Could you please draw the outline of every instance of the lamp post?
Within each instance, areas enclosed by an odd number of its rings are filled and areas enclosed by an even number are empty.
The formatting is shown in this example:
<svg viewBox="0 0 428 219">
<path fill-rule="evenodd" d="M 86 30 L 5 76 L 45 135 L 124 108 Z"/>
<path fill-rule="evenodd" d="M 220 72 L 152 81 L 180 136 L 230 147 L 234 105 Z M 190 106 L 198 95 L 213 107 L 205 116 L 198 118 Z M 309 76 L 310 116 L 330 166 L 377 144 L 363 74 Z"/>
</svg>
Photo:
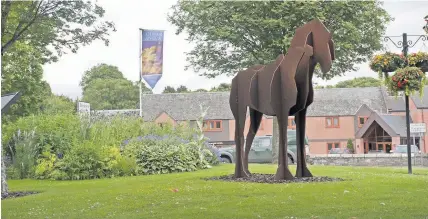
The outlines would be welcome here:
<svg viewBox="0 0 428 219">
<path fill-rule="evenodd" d="M 426 35 L 407 35 L 407 33 L 403 33 L 402 36 L 388 36 L 384 36 L 384 41 L 386 42 L 391 41 L 394 45 L 394 46 L 398 48 L 402 48 L 403 56 L 406 58 L 408 53 L 408 49 L 413 47 L 417 44 L 419 40 L 424 41 L 428 40 Z M 408 174 L 412 174 L 411 154 L 410 133 L 410 122 L 409 101 L 409 97 L 406 93 L 405 95 L 405 99 L 406 121 L 406 135 L 408 163 Z M 394 38 L 400 38 L 402 37 L 402 41 L 398 41 L 396 44 L 393 39 Z M 413 42 L 412 40 L 408 40 L 408 37 L 419 37 Z M 408 66 L 408 63 L 407 58 L 404 65 Z"/>
</svg>

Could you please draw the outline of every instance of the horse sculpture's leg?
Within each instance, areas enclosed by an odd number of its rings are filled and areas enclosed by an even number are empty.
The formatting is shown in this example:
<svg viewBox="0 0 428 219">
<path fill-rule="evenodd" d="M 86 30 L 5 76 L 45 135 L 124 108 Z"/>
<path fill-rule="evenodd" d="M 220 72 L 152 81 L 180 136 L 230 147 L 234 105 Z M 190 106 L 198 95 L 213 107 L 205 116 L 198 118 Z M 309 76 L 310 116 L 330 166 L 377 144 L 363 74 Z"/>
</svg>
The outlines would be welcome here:
<svg viewBox="0 0 428 219">
<path fill-rule="evenodd" d="M 312 173 L 308 170 L 306 162 L 305 140 L 305 132 L 306 112 L 306 108 L 296 114 L 296 133 L 297 155 L 297 162 L 296 177 L 312 177 Z"/>
<path fill-rule="evenodd" d="M 235 118 L 235 134 L 236 154 L 235 177 L 238 178 L 242 177 L 246 177 L 249 176 L 245 172 L 243 166 L 243 156 L 244 132 L 245 127 L 246 111 L 246 107 L 244 107 L 238 106 L 238 110 L 237 115 Z"/>
<path fill-rule="evenodd" d="M 291 180 L 294 178 L 290 171 L 288 167 L 287 144 L 287 131 L 288 115 L 289 109 L 282 109 L 287 113 L 283 113 L 283 115 L 277 115 L 278 120 L 279 134 L 279 152 L 278 161 L 279 165 L 275 176 L 275 180 Z"/>
<path fill-rule="evenodd" d="M 243 162 L 244 167 L 244 171 L 248 174 L 250 174 L 250 172 L 248 168 L 248 158 L 251 147 L 255 136 L 259 128 L 262 118 L 263 114 L 255 110 L 250 108 L 250 113 L 249 111 L 250 116 L 250 120 L 251 122 L 249 130 L 247 136 L 245 146 L 245 150 Z"/>
</svg>

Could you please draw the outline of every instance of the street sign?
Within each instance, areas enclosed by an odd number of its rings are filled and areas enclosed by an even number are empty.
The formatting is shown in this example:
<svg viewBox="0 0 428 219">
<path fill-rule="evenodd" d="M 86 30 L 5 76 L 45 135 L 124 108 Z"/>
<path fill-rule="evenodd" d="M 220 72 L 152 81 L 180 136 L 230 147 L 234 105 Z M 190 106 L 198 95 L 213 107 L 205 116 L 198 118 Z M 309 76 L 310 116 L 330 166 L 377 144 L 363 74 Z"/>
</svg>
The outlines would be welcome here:
<svg viewBox="0 0 428 219">
<path fill-rule="evenodd" d="M 79 114 L 88 114 L 89 116 L 90 112 L 90 104 L 85 102 L 78 102 L 78 105 L 77 110 Z"/>
<path fill-rule="evenodd" d="M 413 133 L 425 133 L 426 131 L 426 124 L 424 123 L 411 123 L 410 126 L 410 132 Z"/>
</svg>

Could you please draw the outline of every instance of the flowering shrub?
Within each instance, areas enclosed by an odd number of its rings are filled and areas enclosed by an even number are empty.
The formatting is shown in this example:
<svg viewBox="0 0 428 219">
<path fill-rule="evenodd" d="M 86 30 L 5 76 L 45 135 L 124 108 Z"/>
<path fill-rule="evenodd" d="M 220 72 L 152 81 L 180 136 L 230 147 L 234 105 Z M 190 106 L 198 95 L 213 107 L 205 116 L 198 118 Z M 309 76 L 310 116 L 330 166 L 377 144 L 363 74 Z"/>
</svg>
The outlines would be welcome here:
<svg viewBox="0 0 428 219">
<path fill-rule="evenodd" d="M 390 91 L 394 93 L 396 96 L 399 91 L 405 91 L 406 95 L 408 95 L 412 94 L 416 91 L 420 91 L 419 92 L 422 97 L 423 93 L 423 89 L 425 82 L 425 74 L 417 67 L 404 67 L 406 68 L 402 68 L 398 69 L 392 77 L 390 81 L 387 82 L 388 87 Z"/>
<path fill-rule="evenodd" d="M 392 72 L 396 70 L 398 68 L 403 67 L 405 63 L 405 59 L 403 55 L 396 54 L 394 53 L 386 52 L 385 54 L 381 54 L 375 55 L 372 59 L 370 63 L 370 67 L 373 71 L 381 73 L 382 72 Z"/>
</svg>

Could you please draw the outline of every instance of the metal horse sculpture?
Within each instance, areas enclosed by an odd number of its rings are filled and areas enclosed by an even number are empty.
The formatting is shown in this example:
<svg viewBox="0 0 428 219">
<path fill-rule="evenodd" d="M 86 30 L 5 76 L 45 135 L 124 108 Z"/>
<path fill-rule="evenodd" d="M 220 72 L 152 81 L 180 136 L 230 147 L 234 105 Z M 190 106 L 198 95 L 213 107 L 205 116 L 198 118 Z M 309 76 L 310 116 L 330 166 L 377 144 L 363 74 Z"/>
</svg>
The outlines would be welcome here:
<svg viewBox="0 0 428 219">
<path fill-rule="evenodd" d="M 230 96 L 230 107 L 235 119 L 236 164 L 235 169 L 235 177 L 249 176 L 248 163 L 248 156 L 252 143 L 260 124 L 263 114 L 277 117 L 279 129 L 279 145 L 278 168 L 275 176 L 276 180 L 294 178 L 288 167 L 287 156 L 287 128 L 288 116 L 295 115 L 296 122 L 297 158 L 297 164 L 296 177 L 313 177 L 307 166 L 305 159 L 305 147 L 304 143 L 305 135 L 306 109 L 313 101 L 313 92 L 312 79 L 315 67 L 319 63 L 323 73 L 327 73 L 331 68 L 334 57 L 334 46 L 331 35 L 321 21 L 315 19 L 296 29 L 295 35 L 288 50 L 286 55 L 280 54 L 274 62 L 266 65 L 257 65 L 240 72 L 233 78 Z M 244 130 L 247 113 L 248 106 L 251 125 L 247 135 L 245 151 L 243 150 L 244 138 Z"/>
</svg>

